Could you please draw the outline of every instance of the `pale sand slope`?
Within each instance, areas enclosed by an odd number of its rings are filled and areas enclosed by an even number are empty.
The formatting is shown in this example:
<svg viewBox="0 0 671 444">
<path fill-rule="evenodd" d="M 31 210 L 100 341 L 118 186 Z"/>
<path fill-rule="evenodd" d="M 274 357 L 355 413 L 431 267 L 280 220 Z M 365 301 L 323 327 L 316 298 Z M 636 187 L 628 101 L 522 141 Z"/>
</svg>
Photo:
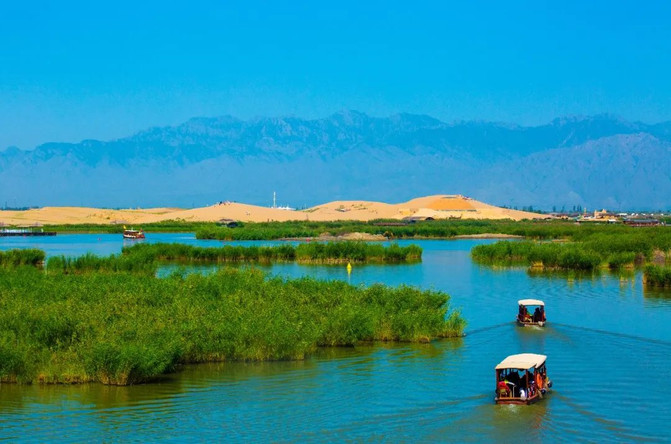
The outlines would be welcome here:
<svg viewBox="0 0 671 444">
<path fill-rule="evenodd" d="M 219 204 L 207 207 L 191 209 L 165 208 L 116 210 L 78 207 L 47 207 L 24 211 L 0 211 L 0 222 L 6 225 L 63 224 L 120 224 L 133 225 L 172 220 L 182 220 L 187 222 L 208 221 L 217 221 L 225 218 L 234 220 L 256 222 L 299 220 L 322 221 L 347 220 L 400 219 L 410 216 L 429 217 L 436 219 L 456 218 L 467 219 L 536 219 L 546 217 L 538 214 L 500 208 L 458 195 L 436 195 L 413 199 L 407 202 L 398 204 L 362 201 L 335 201 L 301 211 L 290 211 L 237 203 Z"/>
</svg>

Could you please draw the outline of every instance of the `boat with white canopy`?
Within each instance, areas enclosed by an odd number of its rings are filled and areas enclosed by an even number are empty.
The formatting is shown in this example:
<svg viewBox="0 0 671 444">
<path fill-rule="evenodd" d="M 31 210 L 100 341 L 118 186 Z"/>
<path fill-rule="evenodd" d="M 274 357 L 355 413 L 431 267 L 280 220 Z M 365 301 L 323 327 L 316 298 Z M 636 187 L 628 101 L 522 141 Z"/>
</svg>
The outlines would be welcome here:
<svg viewBox="0 0 671 444">
<path fill-rule="evenodd" d="M 543 301 L 534 299 L 523 299 L 518 301 L 518 308 L 517 323 L 522 326 L 538 326 L 542 327 L 545 325 L 546 321 L 545 305 Z"/>
<path fill-rule="evenodd" d="M 495 367 L 496 375 L 496 392 L 495 403 L 500 404 L 530 404 L 541 400 L 552 386 L 552 382 L 547 375 L 546 362 L 547 356 L 538 354 L 525 353 L 508 356 Z"/>
</svg>

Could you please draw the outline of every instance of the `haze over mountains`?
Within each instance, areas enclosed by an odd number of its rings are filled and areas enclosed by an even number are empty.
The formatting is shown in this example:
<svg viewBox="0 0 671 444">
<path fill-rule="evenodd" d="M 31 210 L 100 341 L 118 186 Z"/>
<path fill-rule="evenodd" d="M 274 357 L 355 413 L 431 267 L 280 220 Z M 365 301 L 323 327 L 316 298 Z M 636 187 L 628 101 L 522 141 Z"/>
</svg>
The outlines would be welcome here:
<svg viewBox="0 0 671 444">
<path fill-rule="evenodd" d="M 495 205 L 542 208 L 603 207 L 614 209 L 671 209 L 671 122 L 655 124 L 632 123 L 608 115 L 557 119 L 545 125 L 530 127 L 487 122 L 445 123 L 428 116 L 404 114 L 380 118 L 349 110 L 323 119 L 265 118 L 243 121 L 233 117 L 195 118 L 177 126 L 153 128 L 126 138 L 110 141 L 87 140 L 77 144 L 49 142 L 27 152 L 13 147 L 0 153 L 0 205 L 18 206 L 77 205 L 117 207 L 182 206 L 201 206 L 224 200 L 271 205 L 273 191 L 277 192 L 278 204 L 299 207 L 335 200 L 375 200 L 398 203 L 420 195 L 443 194 L 464 194 Z"/>
</svg>

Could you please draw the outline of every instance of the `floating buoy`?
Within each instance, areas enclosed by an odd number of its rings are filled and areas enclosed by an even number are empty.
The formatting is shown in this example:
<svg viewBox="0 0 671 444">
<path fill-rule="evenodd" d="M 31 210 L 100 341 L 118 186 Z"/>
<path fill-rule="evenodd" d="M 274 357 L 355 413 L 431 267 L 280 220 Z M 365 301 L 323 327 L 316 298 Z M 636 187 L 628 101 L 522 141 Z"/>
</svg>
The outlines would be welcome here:
<svg viewBox="0 0 671 444">
<path fill-rule="evenodd" d="M 350 274 L 352 270 L 352 266 L 350 262 L 348 262 L 347 267 L 346 266 L 348 274 Z"/>
</svg>

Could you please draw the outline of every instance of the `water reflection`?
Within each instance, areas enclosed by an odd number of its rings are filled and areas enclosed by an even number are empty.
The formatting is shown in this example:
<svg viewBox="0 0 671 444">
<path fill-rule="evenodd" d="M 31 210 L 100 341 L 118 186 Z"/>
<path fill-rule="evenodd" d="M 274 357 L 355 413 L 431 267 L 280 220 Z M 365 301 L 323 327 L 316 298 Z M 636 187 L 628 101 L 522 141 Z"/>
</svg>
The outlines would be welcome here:
<svg viewBox="0 0 671 444">
<path fill-rule="evenodd" d="M 645 297 L 645 304 L 651 307 L 671 307 L 671 288 L 660 288 L 650 287 L 643 285 L 643 294 Z"/>
</svg>

